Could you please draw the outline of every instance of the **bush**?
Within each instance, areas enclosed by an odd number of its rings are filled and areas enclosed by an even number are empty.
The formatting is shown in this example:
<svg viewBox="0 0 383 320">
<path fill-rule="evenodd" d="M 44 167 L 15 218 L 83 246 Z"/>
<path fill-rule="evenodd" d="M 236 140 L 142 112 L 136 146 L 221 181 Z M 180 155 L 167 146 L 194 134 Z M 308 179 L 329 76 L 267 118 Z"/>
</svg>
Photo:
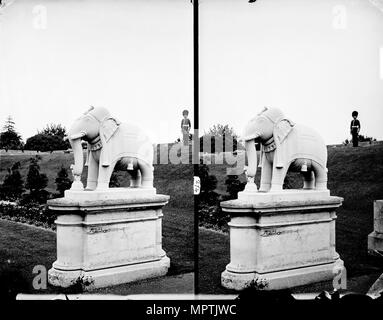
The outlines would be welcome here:
<svg viewBox="0 0 383 320">
<path fill-rule="evenodd" d="M 24 191 L 23 182 L 21 175 L 19 171 L 20 167 L 20 162 L 15 162 L 9 170 L 8 168 L 8 174 L 5 178 L 3 183 L 1 187 L 1 199 L 9 200 L 13 201 L 19 199 Z"/>
<path fill-rule="evenodd" d="M 67 169 L 62 166 L 60 170 L 58 171 L 57 176 L 55 180 L 56 186 L 57 186 L 56 190 L 59 191 L 60 196 L 64 196 L 64 191 L 70 189 L 72 182 L 69 178 L 68 175 Z"/>
<path fill-rule="evenodd" d="M 238 196 L 238 192 L 243 191 L 245 187 L 246 183 L 242 182 L 239 180 L 237 175 L 228 175 L 227 179 L 225 180 L 226 190 L 229 195 L 227 200 L 232 199 L 237 199 Z"/>
<path fill-rule="evenodd" d="M 35 191 L 32 193 L 27 193 L 23 195 L 19 202 L 21 205 L 36 204 L 34 205 L 44 204 L 48 201 L 47 200 L 51 198 L 51 194 L 46 190 L 37 190 L 39 191 Z"/>
<path fill-rule="evenodd" d="M 54 220 L 55 222 L 56 216 L 48 208 L 46 205 L 41 205 L 34 203 L 30 202 L 24 205 L 12 204 L 0 203 L 0 217 L 8 219 L 13 221 L 27 223 L 54 229 L 55 227 Z"/>
<path fill-rule="evenodd" d="M 43 189 L 47 186 L 48 180 L 47 175 L 40 173 L 40 168 L 37 161 L 41 159 L 38 155 L 34 158 L 30 158 L 29 170 L 27 175 L 26 188 L 30 190 L 29 195 L 25 195 L 24 200 L 23 198 L 24 203 L 29 201 L 32 202 L 45 203 L 49 196 L 49 192 Z"/>
<path fill-rule="evenodd" d="M 4 131 L 0 133 L 0 148 L 5 150 L 8 151 L 8 149 L 22 149 L 23 147 L 23 143 L 21 139 L 21 136 L 16 132 L 15 128 L 15 124 L 11 116 L 8 116 L 5 124 L 3 128 Z"/>
<path fill-rule="evenodd" d="M 198 212 L 199 224 L 201 226 L 212 229 L 226 231 L 229 229 L 227 224 L 230 220 L 230 215 L 224 213 L 219 205 L 210 206 L 206 204 L 200 204 Z"/>
<path fill-rule="evenodd" d="M 229 215 L 223 213 L 220 206 L 220 201 L 223 200 L 214 190 L 216 189 L 217 185 L 217 180 L 215 176 L 209 174 L 209 169 L 207 165 L 201 164 L 199 167 L 199 175 L 201 182 L 201 189 L 198 200 L 199 225 L 209 228 L 217 230 L 227 230 L 227 223 L 230 219 Z"/>
<path fill-rule="evenodd" d="M 67 142 L 62 139 L 62 138 L 58 136 L 41 133 L 38 134 L 27 139 L 24 149 L 27 150 L 34 150 L 44 152 L 48 151 L 52 152 L 54 150 L 67 150 L 68 146 Z"/>
</svg>

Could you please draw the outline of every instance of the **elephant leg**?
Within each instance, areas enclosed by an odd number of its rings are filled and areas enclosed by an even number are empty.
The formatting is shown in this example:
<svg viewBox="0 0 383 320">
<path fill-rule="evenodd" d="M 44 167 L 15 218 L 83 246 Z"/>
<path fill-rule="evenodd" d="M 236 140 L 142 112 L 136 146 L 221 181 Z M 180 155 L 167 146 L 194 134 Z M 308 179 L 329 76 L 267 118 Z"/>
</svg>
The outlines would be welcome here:
<svg viewBox="0 0 383 320">
<path fill-rule="evenodd" d="M 99 168 L 98 178 L 97 185 L 97 190 L 99 190 L 108 189 L 109 187 L 110 178 L 113 172 L 114 168 L 114 164 L 109 166 L 104 166 L 100 165 Z"/>
<path fill-rule="evenodd" d="M 271 187 L 270 191 L 273 192 L 277 191 L 281 191 L 283 188 L 284 179 L 285 179 L 288 168 L 289 167 L 285 164 L 282 168 L 277 168 L 275 163 L 273 166 L 272 174 Z"/>
<path fill-rule="evenodd" d="M 327 169 L 324 167 L 315 162 L 313 162 L 313 167 L 315 174 L 315 189 L 318 190 L 327 190 L 327 183 L 328 179 L 327 174 Z"/>
<path fill-rule="evenodd" d="M 95 190 L 97 186 L 98 174 L 98 164 L 95 160 L 92 154 L 92 153 L 89 154 L 88 165 L 88 172 L 87 181 L 86 190 Z"/>
<path fill-rule="evenodd" d="M 315 187 L 315 176 L 314 171 L 309 171 L 302 174 L 304 179 L 303 189 L 314 189 Z"/>
<path fill-rule="evenodd" d="M 153 173 L 154 169 L 152 165 L 146 163 L 140 160 L 138 160 L 139 169 L 141 172 L 141 186 L 144 188 L 152 188 L 153 186 L 153 180 L 154 178 Z"/>
<path fill-rule="evenodd" d="M 130 187 L 135 188 L 137 188 L 141 186 L 141 174 L 139 170 L 137 169 L 138 170 L 130 171 L 130 176 L 131 178 L 130 183 Z"/>
<path fill-rule="evenodd" d="M 272 164 L 268 161 L 266 160 L 265 155 L 262 160 L 262 169 L 261 174 L 260 187 L 259 191 L 262 192 L 267 192 L 270 190 L 272 177 Z"/>
</svg>

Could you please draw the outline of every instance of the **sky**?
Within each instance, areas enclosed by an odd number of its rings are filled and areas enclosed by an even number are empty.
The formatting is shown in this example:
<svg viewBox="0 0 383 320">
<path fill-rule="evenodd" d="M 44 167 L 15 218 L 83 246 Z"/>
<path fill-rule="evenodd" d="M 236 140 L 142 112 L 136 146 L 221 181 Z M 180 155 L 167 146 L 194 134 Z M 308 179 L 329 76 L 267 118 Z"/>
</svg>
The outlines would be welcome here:
<svg viewBox="0 0 383 320">
<path fill-rule="evenodd" d="M 193 122 L 193 24 L 192 6 L 189 0 L 111 0 L 107 1 L 95 0 L 7 0 L 13 2 L 0 12 L 0 126 L 4 123 L 8 115 L 12 116 L 16 124 L 16 129 L 25 140 L 50 123 L 59 123 L 69 128 L 72 122 L 88 109 L 90 105 L 107 107 L 111 114 L 121 121 L 137 124 L 146 131 L 154 143 L 172 142 L 181 136 L 180 127 L 183 109 L 188 109 Z"/>
<path fill-rule="evenodd" d="M 12 0 L 7 1 L 12 3 L 0 12 L 0 126 L 11 114 L 24 141 L 50 123 L 60 123 L 67 127 L 91 105 L 107 107 L 113 115 L 122 121 L 134 123 L 142 127 L 156 143 L 171 142 L 180 136 L 180 124 L 183 109 L 189 109 L 193 124 L 193 15 L 190 0 Z M 240 135 L 248 120 L 262 110 L 264 106 L 281 108 L 287 117 L 298 123 L 302 123 L 317 129 L 328 144 L 339 143 L 350 137 L 349 128 L 352 110 L 358 110 L 362 128 L 360 133 L 382 140 L 383 134 L 383 0 L 259 0 L 251 4 L 244 0 L 199 0 L 199 60 L 200 102 L 199 119 L 200 135 L 215 123 L 228 124 Z"/>
<path fill-rule="evenodd" d="M 358 110 L 361 123 L 361 134 L 383 140 L 383 0 L 258 0 L 250 5 L 247 1 L 231 0 L 200 0 L 199 10 L 200 14 L 200 131 L 206 130 L 215 123 L 229 124 L 240 136 L 249 119 L 256 116 L 265 106 L 280 108 L 289 119 L 314 128 L 321 134 L 327 144 L 336 144 L 350 138 L 349 129 L 352 110 Z"/>
</svg>

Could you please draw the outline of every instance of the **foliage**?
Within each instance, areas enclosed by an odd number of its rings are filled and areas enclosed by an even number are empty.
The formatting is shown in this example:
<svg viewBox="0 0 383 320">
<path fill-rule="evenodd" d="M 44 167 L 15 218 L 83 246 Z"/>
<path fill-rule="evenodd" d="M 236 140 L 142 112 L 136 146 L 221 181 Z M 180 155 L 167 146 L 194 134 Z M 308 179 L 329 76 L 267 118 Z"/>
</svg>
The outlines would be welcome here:
<svg viewBox="0 0 383 320">
<path fill-rule="evenodd" d="M 15 132 L 15 122 L 14 122 L 12 117 L 10 116 L 8 116 L 6 121 L 3 127 L 3 131 L 8 131 Z"/>
<path fill-rule="evenodd" d="M 22 139 L 21 141 L 21 136 L 16 132 L 15 128 L 15 124 L 11 116 L 10 115 L 7 119 L 5 124 L 3 128 L 3 132 L 0 133 L 0 147 L 1 149 L 5 149 L 7 151 L 10 149 L 21 149 L 23 146 Z"/>
<path fill-rule="evenodd" d="M 227 224 L 230 220 L 230 215 L 224 213 L 219 205 L 208 205 L 205 203 L 199 204 L 198 213 L 199 225 L 207 228 L 226 231 L 228 228 Z"/>
<path fill-rule="evenodd" d="M 68 142 L 63 140 L 60 136 L 41 133 L 38 134 L 33 136 L 27 139 L 26 143 L 24 148 L 27 150 L 34 150 L 44 152 L 49 151 L 51 152 L 55 150 L 67 150 L 68 148 Z"/>
<path fill-rule="evenodd" d="M 13 201 L 21 197 L 22 194 L 24 190 L 23 183 L 23 181 L 19 170 L 21 165 L 20 166 L 20 162 L 15 162 L 10 169 L 8 167 L 8 174 L 7 174 L 1 187 L 1 198 L 4 199 L 11 200 Z"/>
<path fill-rule="evenodd" d="M 66 133 L 66 128 L 64 127 L 60 124 L 48 124 L 43 130 L 39 131 L 38 130 L 38 134 L 42 134 L 47 135 L 60 137 L 62 139 L 65 137 Z"/>
<path fill-rule="evenodd" d="M 363 135 L 358 135 L 358 141 L 361 142 L 369 142 L 371 145 L 371 142 L 373 142 L 377 141 L 377 139 L 372 137 L 370 137 Z M 343 145 L 347 145 L 352 142 L 352 138 L 351 140 L 347 139 L 345 139 L 342 143 Z"/>
<path fill-rule="evenodd" d="M 57 186 L 56 190 L 59 191 L 60 196 L 64 196 L 64 191 L 70 189 L 71 185 L 72 182 L 68 176 L 68 174 L 67 169 L 63 166 L 60 167 L 62 168 L 58 171 L 57 176 L 55 180 L 55 182 Z"/>
<path fill-rule="evenodd" d="M 225 125 L 220 124 L 216 124 L 209 128 L 209 129 L 206 134 L 206 135 L 218 137 L 229 136 L 236 138 L 238 138 L 238 136 L 235 132 L 233 128 L 228 126 L 227 124 Z"/>
<path fill-rule="evenodd" d="M 46 200 L 49 194 L 46 190 L 42 190 L 48 185 L 48 179 L 46 174 L 40 173 L 40 168 L 38 162 L 42 157 L 37 156 L 34 158 L 30 158 L 30 162 L 29 169 L 27 174 L 26 185 L 25 187 L 30 190 L 30 193 L 24 200 L 32 201 L 35 200 L 39 203 L 44 203 Z"/>
<path fill-rule="evenodd" d="M 120 184 L 118 175 L 117 171 L 113 171 L 113 172 L 110 179 L 109 186 L 111 188 L 120 187 Z"/>
<path fill-rule="evenodd" d="M 199 175 L 201 185 L 199 197 L 199 202 L 202 202 L 211 205 L 213 205 L 217 203 L 217 194 L 213 191 L 216 189 L 217 185 L 217 178 L 213 175 L 209 175 L 209 169 L 207 165 L 202 163 L 202 160 L 200 166 L 199 164 L 199 168 L 198 177 Z"/>
<path fill-rule="evenodd" d="M 226 189 L 227 193 L 229 194 L 227 200 L 232 199 L 236 199 L 238 196 L 238 192 L 243 191 L 246 184 L 246 183 L 240 181 L 237 175 L 228 175 L 225 181 Z"/>
<path fill-rule="evenodd" d="M 55 228 L 55 224 L 56 216 L 50 211 L 46 205 L 41 205 L 31 202 L 24 205 L 10 204 L 0 204 L 0 217 L 10 220 L 18 222 L 33 224 L 38 226 L 42 226 L 48 228 Z"/>
<path fill-rule="evenodd" d="M 223 152 L 231 152 L 237 150 L 238 146 L 238 136 L 235 132 L 233 128 L 227 125 L 215 124 L 200 138 L 200 150 L 206 152 L 210 153 Z M 206 150 L 208 145 L 210 145 L 210 150 Z"/>
<path fill-rule="evenodd" d="M 375 138 L 362 135 L 359 135 L 358 137 L 358 141 L 361 142 L 368 142 L 377 141 L 377 139 Z"/>
<path fill-rule="evenodd" d="M 210 175 L 208 165 L 200 163 L 198 175 L 200 179 L 201 185 L 200 193 L 198 197 L 198 205 L 199 221 L 199 225 L 204 226 L 210 228 L 216 228 L 220 229 L 227 224 L 228 220 L 228 216 L 225 216 L 222 211 L 219 204 L 220 200 L 220 196 L 214 191 L 217 187 L 217 179 L 214 175 Z"/>
</svg>

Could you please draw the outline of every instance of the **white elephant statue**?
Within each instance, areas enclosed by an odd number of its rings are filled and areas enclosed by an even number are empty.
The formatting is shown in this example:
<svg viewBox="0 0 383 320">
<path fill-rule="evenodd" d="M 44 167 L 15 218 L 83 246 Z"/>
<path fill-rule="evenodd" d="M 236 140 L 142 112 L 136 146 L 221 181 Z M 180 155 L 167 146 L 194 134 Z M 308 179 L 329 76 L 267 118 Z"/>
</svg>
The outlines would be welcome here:
<svg viewBox="0 0 383 320">
<path fill-rule="evenodd" d="M 317 132 L 310 128 L 293 122 L 285 117 L 281 110 L 274 108 L 266 108 L 249 122 L 246 127 L 244 133 L 244 138 L 248 162 L 246 172 L 248 179 L 247 187 L 251 184 L 254 189 L 254 179 L 257 169 L 257 156 L 255 143 L 259 142 L 261 147 L 260 156 L 261 178 L 259 191 L 264 192 L 273 191 L 279 191 L 283 189 L 283 184 L 288 170 L 295 171 L 299 171 L 303 174 L 304 182 L 303 189 L 327 190 L 327 148 L 322 138 Z"/>
<path fill-rule="evenodd" d="M 68 132 L 67 139 L 69 139 L 74 155 L 74 164 L 71 168 L 74 177 L 74 181 L 71 189 L 84 189 L 80 180 L 83 169 L 83 152 L 81 140 L 87 141 L 87 157 L 85 165 L 88 165 L 88 172 L 86 190 L 97 190 L 109 188 L 110 177 L 116 165 L 121 168 L 126 168 L 132 177 L 130 187 L 153 188 L 153 146 L 148 137 L 137 127 L 131 124 L 123 123 L 112 117 L 107 109 L 100 107 L 96 108 L 92 107 L 74 122 Z"/>
</svg>

